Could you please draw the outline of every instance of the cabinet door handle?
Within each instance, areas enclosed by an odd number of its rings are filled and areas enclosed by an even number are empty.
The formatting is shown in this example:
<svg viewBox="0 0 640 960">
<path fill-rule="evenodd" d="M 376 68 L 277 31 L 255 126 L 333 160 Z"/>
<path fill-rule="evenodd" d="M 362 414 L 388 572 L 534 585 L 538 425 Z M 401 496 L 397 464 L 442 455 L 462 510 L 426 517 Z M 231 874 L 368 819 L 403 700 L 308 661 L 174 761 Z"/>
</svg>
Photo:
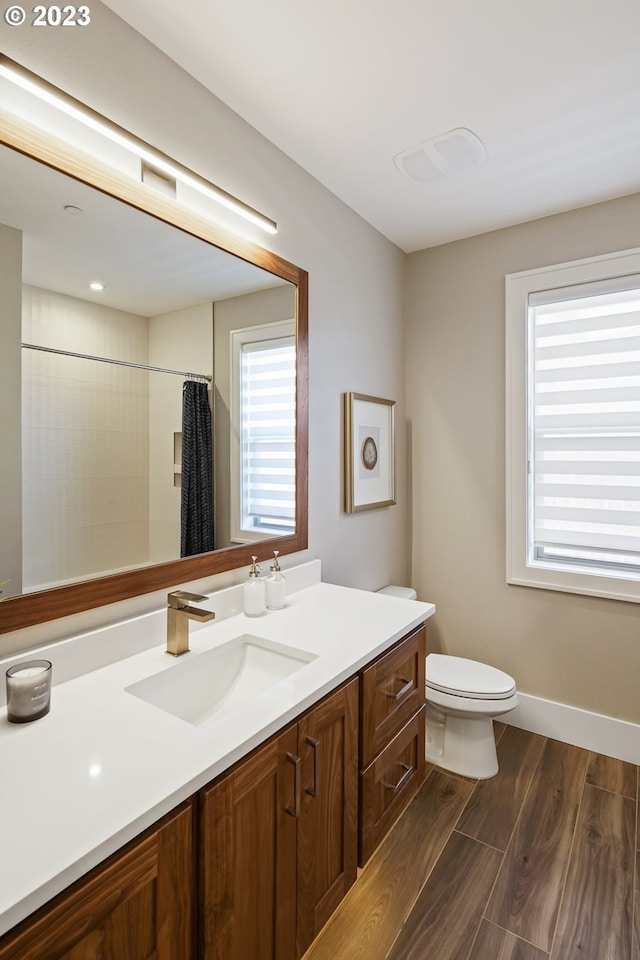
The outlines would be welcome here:
<svg viewBox="0 0 640 960">
<path fill-rule="evenodd" d="M 294 808 L 286 807 L 286 812 L 295 818 L 299 818 L 300 813 L 301 795 L 300 769 L 301 761 L 299 757 L 287 751 L 285 759 L 294 766 Z"/>
<path fill-rule="evenodd" d="M 398 705 L 412 689 L 414 687 L 414 683 L 413 679 L 400 678 L 399 679 L 403 685 L 396 693 L 388 693 L 386 694 L 394 700 Z"/>
<path fill-rule="evenodd" d="M 401 789 L 414 772 L 414 768 L 410 765 L 402 763 L 399 764 L 403 771 L 398 781 L 394 784 L 382 780 L 382 786 L 387 789 L 389 789 L 396 793 Z"/>
<path fill-rule="evenodd" d="M 306 792 L 314 798 L 318 796 L 319 788 L 320 764 L 320 741 L 317 739 L 307 735 L 306 741 L 312 748 L 314 752 L 314 778 L 313 787 L 307 787 Z"/>
</svg>

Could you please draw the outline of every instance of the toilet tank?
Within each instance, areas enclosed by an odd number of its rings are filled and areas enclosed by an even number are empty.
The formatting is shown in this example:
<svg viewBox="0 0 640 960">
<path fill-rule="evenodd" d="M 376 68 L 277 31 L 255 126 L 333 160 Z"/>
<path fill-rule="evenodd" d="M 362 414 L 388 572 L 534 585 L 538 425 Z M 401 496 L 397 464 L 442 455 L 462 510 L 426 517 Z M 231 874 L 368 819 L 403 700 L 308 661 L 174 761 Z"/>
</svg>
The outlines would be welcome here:
<svg viewBox="0 0 640 960">
<path fill-rule="evenodd" d="M 381 594 L 399 597 L 404 599 L 415 600 L 417 599 L 417 592 L 412 588 L 403 586 L 389 585 L 375 591 Z"/>
</svg>

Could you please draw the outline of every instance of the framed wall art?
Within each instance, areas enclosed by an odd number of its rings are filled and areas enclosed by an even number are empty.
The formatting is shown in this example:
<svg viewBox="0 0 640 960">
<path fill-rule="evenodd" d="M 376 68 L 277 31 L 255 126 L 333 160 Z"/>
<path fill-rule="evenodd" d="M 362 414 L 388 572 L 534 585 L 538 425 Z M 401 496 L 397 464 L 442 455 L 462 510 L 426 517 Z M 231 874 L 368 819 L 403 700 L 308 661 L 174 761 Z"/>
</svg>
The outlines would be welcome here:
<svg viewBox="0 0 640 960">
<path fill-rule="evenodd" d="M 395 504 L 395 401 L 349 392 L 344 395 L 345 441 L 345 509 L 348 513 Z"/>
</svg>

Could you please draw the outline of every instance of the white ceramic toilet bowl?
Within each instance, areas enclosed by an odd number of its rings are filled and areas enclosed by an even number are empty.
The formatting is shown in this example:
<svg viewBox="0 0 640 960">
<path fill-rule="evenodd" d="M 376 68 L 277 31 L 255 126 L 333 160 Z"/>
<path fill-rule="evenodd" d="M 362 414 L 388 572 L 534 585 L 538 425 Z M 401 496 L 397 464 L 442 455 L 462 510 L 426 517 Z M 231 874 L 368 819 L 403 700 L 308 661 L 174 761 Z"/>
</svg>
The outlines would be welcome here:
<svg viewBox="0 0 640 960">
<path fill-rule="evenodd" d="M 505 714 L 518 705 L 518 699 L 514 679 L 503 672 L 485 664 L 463 658 L 430 653 L 426 659 L 427 732 L 426 759 L 443 769 L 476 779 L 493 777 L 498 771 L 498 766 L 492 718 Z"/>
</svg>

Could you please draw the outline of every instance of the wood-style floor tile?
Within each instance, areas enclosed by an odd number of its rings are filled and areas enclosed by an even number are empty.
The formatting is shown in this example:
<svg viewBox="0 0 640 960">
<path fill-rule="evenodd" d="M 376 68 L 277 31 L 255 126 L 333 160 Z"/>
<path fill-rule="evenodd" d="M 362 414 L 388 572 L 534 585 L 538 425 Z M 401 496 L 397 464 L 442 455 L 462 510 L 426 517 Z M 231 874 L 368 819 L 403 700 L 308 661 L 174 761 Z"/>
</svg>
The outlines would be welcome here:
<svg viewBox="0 0 640 960">
<path fill-rule="evenodd" d="M 635 893 L 634 916 L 633 946 L 632 951 L 632 960 L 640 960 L 640 851 L 636 851 L 635 860 Z"/>
<path fill-rule="evenodd" d="M 388 960 L 466 960 L 502 858 L 498 851 L 454 831 L 434 868 L 388 956 Z"/>
<path fill-rule="evenodd" d="M 587 775 L 587 783 L 609 791 L 635 800 L 637 796 L 637 765 L 597 754 L 591 753 Z"/>
<path fill-rule="evenodd" d="M 501 721 L 493 720 L 494 737 L 497 743 L 508 727 L 509 726 Z"/>
<path fill-rule="evenodd" d="M 402 817 L 369 862 L 322 932 L 305 955 L 306 960 L 384 960 L 430 872 L 436 863 L 473 788 L 473 784 L 433 770 L 423 786 Z"/>
<path fill-rule="evenodd" d="M 303 959 L 307 960 L 640 960 L 640 825 L 638 768 L 550 740 L 545 742 L 532 775 L 527 773 L 533 762 L 530 746 L 509 725 L 495 724 L 501 770 L 495 779 L 479 782 L 432 769 L 425 785 L 364 869 L 350 892 Z M 505 853 L 491 847 L 513 831 Z M 635 896 L 631 876 L 635 865 Z M 483 903 L 490 900 L 483 919 Z M 520 816 L 512 819 L 519 805 Z"/>
<path fill-rule="evenodd" d="M 486 914 L 487 919 L 548 952 L 551 947 L 579 804 L 584 785 L 589 753 L 576 747 L 552 740 L 547 740 L 498 877 Z"/>
<path fill-rule="evenodd" d="M 635 801 L 586 784 L 575 833 L 575 838 L 551 958 L 557 960 L 631 960 L 634 874 Z"/>
<path fill-rule="evenodd" d="M 504 851 L 507 847 L 519 812 L 542 752 L 545 741 L 543 737 L 514 727 L 507 727 L 497 746 L 499 772 L 495 777 L 479 781 L 456 827 L 458 831 Z"/>
<path fill-rule="evenodd" d="M 547 953 L 485 920 L 481 924 L 478 936 L 469 955 L 468 960 L 549 960 Z"/>
</svg>

